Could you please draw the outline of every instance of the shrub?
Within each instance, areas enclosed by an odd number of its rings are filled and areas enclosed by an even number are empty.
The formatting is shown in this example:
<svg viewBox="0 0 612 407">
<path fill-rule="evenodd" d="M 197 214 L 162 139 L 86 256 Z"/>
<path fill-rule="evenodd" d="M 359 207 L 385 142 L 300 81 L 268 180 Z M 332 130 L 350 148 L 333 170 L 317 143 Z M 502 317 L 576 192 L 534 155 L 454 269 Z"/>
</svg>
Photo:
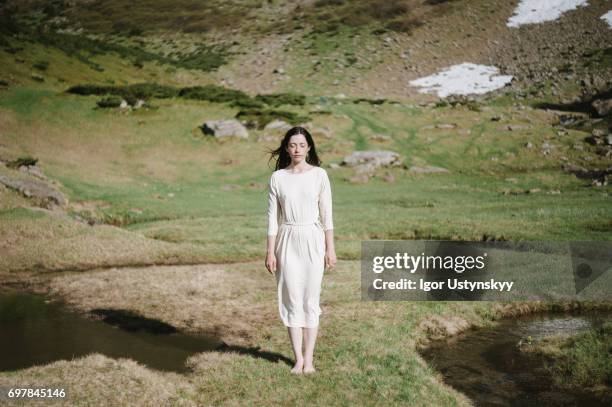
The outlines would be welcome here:
<svg viewBox="0 0 612 407">
<path fill-rule="evenodd" d="M 97 102 L 97 106 L 101 108 L 115 108 L 120 106 L 123 99 L 118 96 L 112 95 L 106 97 L 102 99 Z"/>
<path fill-rule="evenodd" d="M 240 111 L 236 114 L 236 118 L 245 123 L 247 127 L 252 128 L 263 129 L 265 125 L 277 119 L 285 121 L 293 125 L 296 125 L 310 120 L 311 117 L 299 115 L 296 113 L 288 111 L 265 109 L 249 109 Z"/>
<path fill-rule="evenodd" d="M 209 84 L 210 85 L 190 87 L 181 89 L 178 94 L 181 97 L 189 99 L 204 100 L 217 103 L 232 102 L 239 102 L 248 103 L 252 100 L 249 95 L 241 91 L 226 88 L 221 86 Z"/>
<path fill-rule="evenodd" d="M 7 163 L 7 167 L 12 168 L 18 168 L 23 165 L 28 166 L 33 166 L 37 164 L 38 159 L 34 158 L 30 156 L 23 156 L 25 157 L 20 157 L 15 160 L 11 161 Z"/>
<path fill-rule="evenodd" d="M 278 93 L 278 94 L 256 95 L 255 99 L 273 107 L 280 106 L 285 104 L 292 105 L 299 105 L 301 106 L 305 104 L 305 97 L 306 96 L 292 93 Z"/>
</svg>

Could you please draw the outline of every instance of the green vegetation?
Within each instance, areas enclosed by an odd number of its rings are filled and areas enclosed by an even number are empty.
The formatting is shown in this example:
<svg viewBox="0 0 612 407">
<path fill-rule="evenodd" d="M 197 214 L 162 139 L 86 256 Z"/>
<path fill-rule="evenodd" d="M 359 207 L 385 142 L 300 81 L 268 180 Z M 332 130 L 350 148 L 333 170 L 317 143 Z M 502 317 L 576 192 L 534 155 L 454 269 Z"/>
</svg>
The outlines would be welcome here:
<svg viewBox="0 0 612 407">
<path fill-rule="evenodd" d="M 533 344 L 525 345 L 525 351 L 542 355 L 546 358 L 545 367 L 557 386 L 570 389 L 574 388 L 578 389 L 595 388 L 599 386 L 612 386 L 612 361 L 610 357 L 612 350 L 612 323 L 607 322 L 599 328 L 591 329 L 585 332 L 569 336 L 555 336 L 547 338 Z"/>
<path fill-rule="evenodd" d="M 10 168 L 14 168 L 16 169 L 22 166 L 31 166 L 35 165 L 38 161 L 38 159 L 28 156 L 24 156 L 26 157 L 20 157 L 15 160 L 11 161 L 10 161 L 5 165 Z"/>
<path fill-rule="evenodd" d="M 283 120 L 293 125 L 297 125 L 309 121 L 310 117 L 306 115 L 302 115 L 289 111 L 270 109 L 258 109 L 254 108 L 241 110 L 235 116 L 242 121 L 246 122 L 247 127 L 259 129 L 263 129 L 267 124 L 275 120 Z"/>
<path fill-rule="evenodd" d="M 378 33 L 388 30 L 406 33 L 410 32 L 415 28 L 421 26 L 423 23 L 418 16 L 414 14 L 414 7 L 408 2 L 401 0 L 388 1 L 384 0 L 362 0 L 358 1 L 326 0 L 319 0 L 314 3 L 314 8 L 309 11 L 309 16 L 306 20 L 315 22 L 312 32 L 319 33 L 332 33 L 338 30 L 341 25 L 357 28 L 369 25 L 375 27 Z"/>
</svg>

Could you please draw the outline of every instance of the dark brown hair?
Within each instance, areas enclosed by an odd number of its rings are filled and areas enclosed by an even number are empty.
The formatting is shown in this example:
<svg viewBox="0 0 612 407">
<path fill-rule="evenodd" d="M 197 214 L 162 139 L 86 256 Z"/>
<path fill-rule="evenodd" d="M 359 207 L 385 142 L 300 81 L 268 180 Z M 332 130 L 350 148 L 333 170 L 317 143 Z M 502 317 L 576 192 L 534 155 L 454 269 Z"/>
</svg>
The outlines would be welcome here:
<svg viewBox="0 0 612 407">
<path fill-rule="evenodd" d="M 271 155 L 269 161 L 276 157 L 277 157 L 275 166 L 275 170 L 286 168 L 291 164 L 291 158 L 286 149 L 288 145 L 290 138 L 295 135 L 302 134 L 306 139 L 310 149 L 306 158 L 306 162 L 314 166 L 321 166 L 321 161 L 316 152 L 314 141 L 310 133 L 304 128 L 300 126 L 295 126 L 288 130 L 284 136 L 280 146 L 277 149 L 269 151 Z"/>
</svg>

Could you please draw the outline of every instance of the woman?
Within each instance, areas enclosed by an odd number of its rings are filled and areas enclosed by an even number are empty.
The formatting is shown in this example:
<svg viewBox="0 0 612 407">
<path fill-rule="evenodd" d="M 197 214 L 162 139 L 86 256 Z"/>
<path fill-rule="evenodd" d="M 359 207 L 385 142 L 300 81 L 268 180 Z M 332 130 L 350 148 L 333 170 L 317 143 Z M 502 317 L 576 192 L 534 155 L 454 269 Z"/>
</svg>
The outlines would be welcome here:
<svg viewBox="0 0 612 407">
<path fill-rule="evenodd" d="M 279 148 L 271 152 L 271 159 L 277 156 L 276 168 L 271 176 L 269 186 L 268 229 L 266 267 L 270 273 L 276 276 L 280 318 L 288 330 L 296 362 L 291 372 L 298 374 L 315 372 L 313 356 L 321 311 L 319 304 L 322 278 L 325 267 L 333 267 L 337 261 L 333 239 L 332 207 L 331 186 L 325 169 L 321 168 L 312 137 L 306 129 L 298 126 L 290 129 L 285 135 Z M 302 354 L 303 340 L 305 346 Z"/>
</svg>

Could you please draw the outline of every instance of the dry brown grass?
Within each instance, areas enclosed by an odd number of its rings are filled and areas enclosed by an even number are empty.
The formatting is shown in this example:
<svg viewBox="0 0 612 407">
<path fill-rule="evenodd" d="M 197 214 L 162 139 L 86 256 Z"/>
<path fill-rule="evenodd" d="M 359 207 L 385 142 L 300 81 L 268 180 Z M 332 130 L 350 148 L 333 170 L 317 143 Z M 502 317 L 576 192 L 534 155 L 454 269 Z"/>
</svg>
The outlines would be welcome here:
<svg viewBox="0 0 612 407">
<path fill-rule="evenodd" d="M 51 278 L 48 283 L 51 292 L 65 297 L 70 305 L 82 312 L 97 308 L 110 308 L 134 311 L 145 317 L 158 319 L 185 331 L 212 335 L 232 344 L 251 344 L 265 326 L 275 320 L 276 313 L 275 300 L 275 282 L 259 262 L 228 265 L 163 266 L 142 268 L 122 268 L 63 275 Z"/>
<path fill-rule="evenodd" d="M 160 405 L 187 406 L 196 406 L 193 401 L 181 397 L 179 393 L 194 393 L 193 385 L 178 374 L 152 370 L 132 360 L 123 358 L 113 359 L 94 352 L 84 357 L 71 360 L 60 360 L 49 364 L 21 370 L 15 375 L 0 375 L 0 387 L 39 388 L 65 388 L 67 396 L 65 405 L 72 405 L 78 399 L 79 405 L 94 406 Z M 3 400 L 2 406 L 23 405 L 23 400 L 11 402 Z"/>
<path fill-rule="evenodd" d="M 189 244 L 171 244 L 146 238 L 139 234 L 108 225 L 89 225 L 75 221 L 62 213 L 36 208 L 25 208 L 4 214 L 0 222 L 0 245 L 2 252 L 0 259 L 0 272 L 33 271 L 85 270 L 97 267 L 162 264 L 189 263 L 206 260 L 206 256 L 201 247 Z"/>
</svg>

